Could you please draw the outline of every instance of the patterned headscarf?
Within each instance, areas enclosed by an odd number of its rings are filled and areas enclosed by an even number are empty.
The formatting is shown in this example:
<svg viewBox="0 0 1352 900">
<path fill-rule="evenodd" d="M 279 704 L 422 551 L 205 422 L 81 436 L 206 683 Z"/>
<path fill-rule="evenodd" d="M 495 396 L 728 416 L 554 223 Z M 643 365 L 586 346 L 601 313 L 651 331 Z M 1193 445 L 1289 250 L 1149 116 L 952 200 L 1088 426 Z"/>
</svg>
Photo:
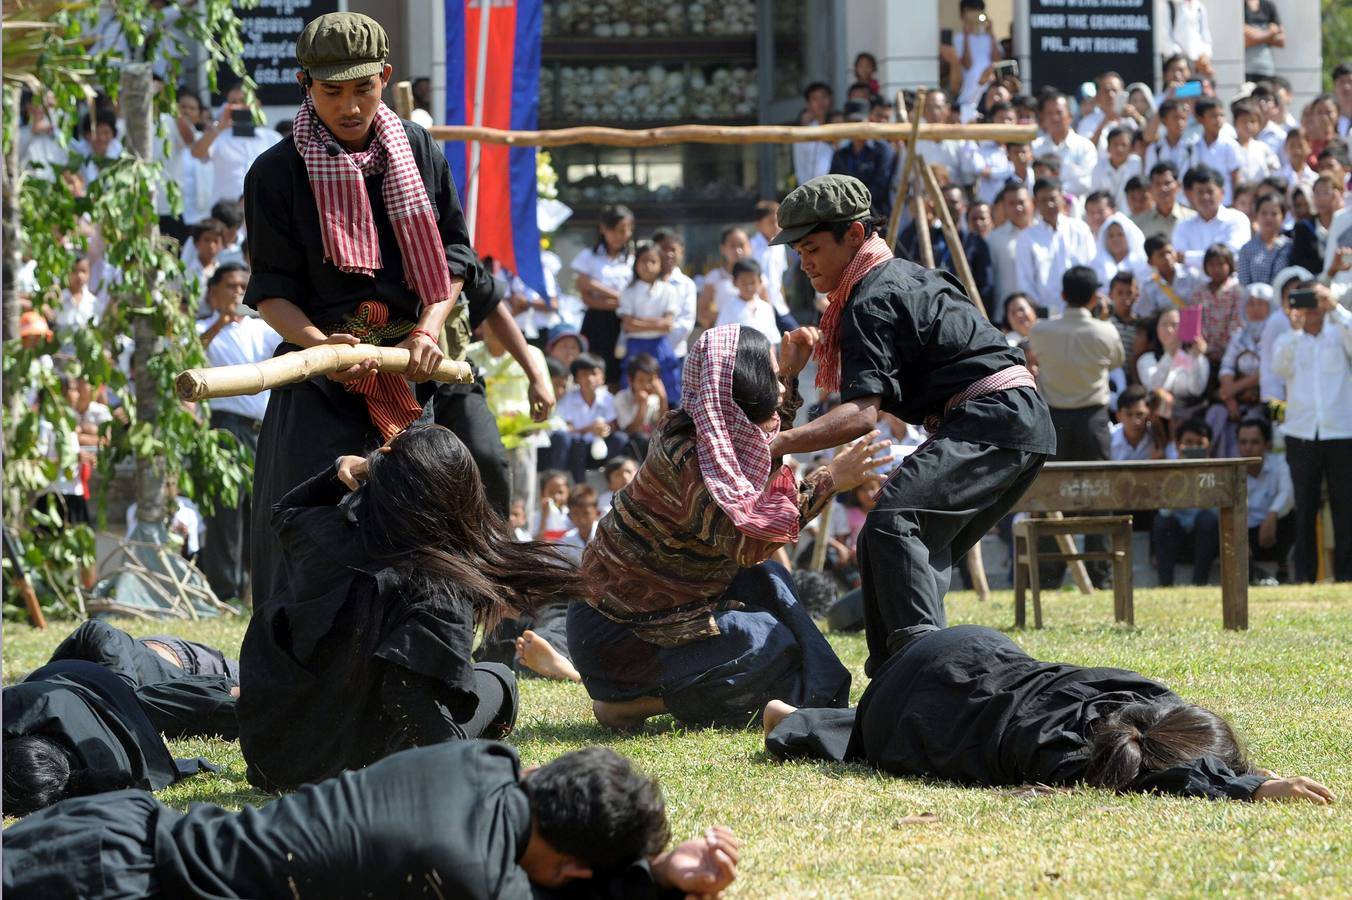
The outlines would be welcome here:
<svg viewBox="0 0 1352 900">
<path fill-rule="evenodd" d="M 364 178 L 385 171 L 382 194 L 403 260 L 405 281 L 414 289 L 423 303 L 428 305 L 451 299 L 452 279 L 433 207 L 400 118 L 382 102 L 374 118 L 374 139 L 365 150 L 350 153 L 342 149 L 316 113 L 308 95 L 293 120 L 293 140 L 304 161 L 318 209 L 325 257 L 343 271 L 369 275 L 382 268 L 379 239 Z"/>
<path fill-rule="evenodd" d="M 893 259 L 894 255 L 886 242 L 875 234 L 863 243 L 844 271 L 838 285 L 828 293 L 829 304 L 821 318 L 820 325 L 821 337 L 814 354 L 817 365 L 816 387 L 827 392 L 837 392 L 841 389 L 840 338 L 840 323 L 844 308 L 855 285 L 873 269 Z"/>
<path fill-rule="evenodd" d="M 694 422 L 698 460 L 706 489 L 740 532 L 754 539 L 782 543 L 796 541 L 800 532 L 796 483 L 786 465 L 771 477 L 770 433 L 751 421 L 733 397 L 733 377 L 741 326 L 727 324 L 704 332 L 690 351 L 683 366 L 682 405 Z"/>
</svg>

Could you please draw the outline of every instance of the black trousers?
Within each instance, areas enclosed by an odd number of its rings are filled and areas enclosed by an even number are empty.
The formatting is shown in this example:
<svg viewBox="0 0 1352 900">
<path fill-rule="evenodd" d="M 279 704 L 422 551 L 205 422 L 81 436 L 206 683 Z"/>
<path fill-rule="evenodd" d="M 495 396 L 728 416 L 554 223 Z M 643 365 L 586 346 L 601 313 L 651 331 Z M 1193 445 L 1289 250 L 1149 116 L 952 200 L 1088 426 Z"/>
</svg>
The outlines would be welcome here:
<svg viewBox="0 0 1352 900">
<path fill-rule="evenodd" d="M 1184 525 L 1177 514 L 1168 515 L 1157 514 L 1151 524 L 1159 586 L 1174 586 L 1174 572 L 1182 550 L 1191 547 L 1193 562 L 1192 584 L 1198 586 L 1208 585 L 1211 569 L 1219 553 L 1219 515 L 1213 509 L 1199 509 L 1190 529 Z"/>
<path fill-rule="evenodd" d="M 619 384 L 620 379 L 621 361 L 616 358 L 615 351 L 621 329 L 620 320 L 614 311 L 588 309 L 584 314 L 580 332 L 587 340 L 589 352 L 601 358 L 605 362 L 607 383 L 613 386 Z"/>
<path fill-rule="evenodd" d="M 946 626 L 944 603 L 952 567 L 1000 519 L 1010 511 L 1032 483 L 1048 457 L 1044 454 L 940 437 L 910 455 L 884 484 L 859 536 L 857 544 L 869 658 L 864 669 L 869 676 L 913 635 Z"/>
<path fill-rule="evenodd" d="M 1334 534 L 1334 576 L 1337 581 L 1352 581 L 1352 439 L 1304 440 L 1287 436 L 1286 441 L 1287 459 L 1292 475 L 1295 498 L 1295 528 L 1294 577 L 1299 582 L 1313 582 L 1317 575 L 1319 552 L 1316 539 L 1316 523 L 1322 502 L 1323 486 L 1327 482 Z"/>
<path fill-rule="evenodd" d="M 1050 412 L 1057 439 L 1056 461 L 1107 461 L 1112 453 L 1108 410 L 1105 405 L 1073 409 L 1052 408 Z M 1039 578 L 1043 589 L 1056 589 L 1062 584 L 1067 565 L 1062 562 L 1050 562 L 1039 565 Z M 1111 563 L 1104 561 L 1091 561 L 1084 564 L 1091 581 L 1097 586 L 1104 587 L 1111 583 Z M 1109 550 L 1107 538 L 1101 535 L 1089 535 L 1084 537 L 1086 552 Z M 1055 538 L 1044 537 L 1039 540 L 1039 551 L 1053 554 L 1059 552 Z"/>
<path fill-rule="evenodd" d="M 81 660 L 94 663 L 115 672 L 135 687 L 182 679 L 185 675 L 219 675 L 238 681 L 238 664 L 213 647 L 175 637 L 156 635 L 139 639 L 100 620 L 88 620 L 79 626 L 59 644 L 48 661 Z M 157 653 L 145 646 L 146 641 L 159 642 L 169 647 L 180 659 L 180 667 L 175 667 Z"/>
<path fill-rule="evenodd" d="M 252 513 L 252 499 L 248 490 L 242 489 L 233 507 L 217 501 L 213 511 L 205 516 L 207 531 L 200 559 L 200 565 L 213 591 L 220 600 L 231 601 L 243 598 L 249 573 L 250 549 L 248 538 Z M 248 450 L 251 457 L 256 457 L 261 422 L 225 411 L 212 411 L 210 422 L 212 428 L 228 431 Z"/>
<path fill-rule="evenodd" d="M 381 433 L 371 422 L 364 398 L 325 378 L 318 378 L 272 392 L 258 440 L 252 505 L 260 513 L 250 521 L 250 564 L 255 609 L 266 603 L 275 590 L 283 565 L 271 522 L 271 509 L 288 491 L 331 464 L 339 455 L 366 455 L 383 443 Z M 506 519 L 510 501 L 510 479 L 507 455 L 480 382 L 464 385 L 437 385 L 431 382 L 418 385 L 414 396 L 423 404 L 434 395 L 434 421 L 451 429 L 465 443 L 477 464 L 489 504 Z"/>
</svg>

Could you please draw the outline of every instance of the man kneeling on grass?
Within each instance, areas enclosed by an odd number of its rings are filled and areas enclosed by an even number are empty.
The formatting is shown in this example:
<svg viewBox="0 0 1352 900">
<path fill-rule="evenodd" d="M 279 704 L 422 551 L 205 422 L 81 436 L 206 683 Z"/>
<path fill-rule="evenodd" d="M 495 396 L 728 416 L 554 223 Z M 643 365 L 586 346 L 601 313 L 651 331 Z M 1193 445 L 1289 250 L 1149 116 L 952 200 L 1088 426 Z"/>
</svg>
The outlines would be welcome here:
<svg viewBox="0 0 1352 900">
<path fill-rule="evenodd" d="M 671 890 L 681 895 L 715 896 L 734 881 L 740 843 L 726 827 L 709 828 L 703 836 L 664 852 L 669 830 L 659 787 L 611 750 L 594 747 L 573 752 L 523 774 L 515 751 L 504 744 L 465 740 L 399 752 L 363 770 L 346 773 L 265 805 L 235 813 L 211 804 L 196 804 L 185 814 L 163 806 L 146 792 L 126 791 L 64 801 L 4 831 L 3 890 L 12 896 L 106 898 L 120 897 L 399 898 L 655 897 Z"/>
<path fill-rule="evenodd" d="M 1082 782 L 1119 791 L 1149 791 L 1215 799 L 1335 801 L 1329 789 L 1306 777 L 1280 777 L 1250 765 L 1228 721 L 1202 707 L 1187 704 L 1164 685 L 1127 670 L 1041 662 L 1029 656 L 1005 635 L 988 627 L 963 625 L 921 634 L 900 647 L 880 668 L 855 709 L 798 709 L 774 700 L 763 711 L 767 751 L 778 757 L 809 757 L 862 762 L 894 775 L 936 778 L 977 785 L 1074 784 Z"/>
</svg>

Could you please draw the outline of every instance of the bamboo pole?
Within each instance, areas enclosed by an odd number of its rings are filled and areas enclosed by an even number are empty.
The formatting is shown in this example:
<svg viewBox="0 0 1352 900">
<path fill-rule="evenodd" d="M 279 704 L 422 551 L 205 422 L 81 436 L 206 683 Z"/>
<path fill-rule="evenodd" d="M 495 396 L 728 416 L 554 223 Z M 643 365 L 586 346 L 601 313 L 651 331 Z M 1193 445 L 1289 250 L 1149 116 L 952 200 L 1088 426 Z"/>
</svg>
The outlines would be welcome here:
<svg viewBox="0 0 1352 900">
<path fill-rule="evenodd" d="M 761 144 L 787 144 L 817 141 L 838 142 L 846 139 L 900 141 L 915 137 L 921 140 L 986 140 L 1004 143 L 1031 143 L 1036 137 L 1036 127 L 1019 125 L 987 125 L 919 124 L 917 115 L 916 123 L 886 123 L 852 122 L 813 126 L 756 125 L 746 126 L 681 125 L 647 129 L 625 129 L 591 126 L 542 131 L 514 131 L 474 126 L 436 126 L 429 131 L 437 141 L 473 141 L 514 146 L 550 147 L 583 144 L 626 147 L 646 147 L 685 143 L 746 145 Z"/>
<path fill-rule="evenodd" d="M 176 380 L 176 389 L 181 399 L 187 401 L 255 394 L 274 388 L 301 382 L 317 376 L 335 373 L 371 358 L 379 360 L 379 371 L 403 373 L 408 368 L 410 355 L 408 350 L 391 347 L 379 347 L 367 344 L 347 345 L 326 344 L 277 356 L 256 364 L 245 364 L 188 370 L 179 374 Z M 447 383 L 468 383 L 473 380 L 471 370 L 467 364 L 443 359 L 431 379 Z"/>
<path fill-rule="evenodd" d="M 401 119 L 410 120 L 414 107 L 412 91 L 410 81 L 404 80 L 396 83 L 394 96 L 396 113 Z"/>
<path fill-rule="evenodd" d="M 984 318 L 989 318 L 979 293 L 962 244 L 960 233 L 942 194 L 942 189 L 931 166 L 921 166 L 923 182 L 939 217 L 940 223 L 952 257 L 958 278 L 963 284 L 971 300 Z"/>
<path fill-rule="evenodd" d="M 809 567 L 810 571 L 819 572 L 823 571 L 830 540 L 830 528 L 833 509 L 836 505 L 834 497 L 827 503 L 817 519 L 817 532 Z M 846 448 L 837 448 L 837 453 Z"/>
<path fill-rule="evenodd" d="M 925 208 L 923 194 L 917 193 L 911 198 L 915 206 L 914 219 L 920 258 L 919 263 L 928 268 L 934 268 L 935 264 L 932 242 L 930 236 L 930 228 L 927 213 Z M 923 159 L 920 164 L 924 168 Z"/>
<path fill-rule="evenodd" d="M 917 153 L 916 144 L 921 128 L 921 117 L 926 90 L 922 88 L 917 91 L 912 118 L 909 124 L 910 133 L 905 143 L 907 156 L 898 182 L 897 193 L 893 202 L 886 233 L 884 237 L 890 248 L 895 248 L 905 205 L 908 196 L 911 173 Z"/>
</svg>

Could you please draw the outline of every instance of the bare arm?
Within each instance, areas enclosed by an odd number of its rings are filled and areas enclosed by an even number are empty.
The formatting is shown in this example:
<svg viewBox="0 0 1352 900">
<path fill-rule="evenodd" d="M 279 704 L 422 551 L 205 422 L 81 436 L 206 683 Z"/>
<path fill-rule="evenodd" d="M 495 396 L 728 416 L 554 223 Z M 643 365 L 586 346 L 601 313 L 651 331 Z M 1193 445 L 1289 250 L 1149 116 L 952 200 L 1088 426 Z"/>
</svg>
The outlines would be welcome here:
<svg viewBox="0 0 1352 900">
<path fill-rule="evenodd" d="M 774 440 L 771 450 L 773 456 L 810 452 L 841 446 L 869 432 L 877 425 L 880 402 L 880 396 L 873 395 L 844 402 L 816 420 L 780 433 Z"/>
<path fill-rule="evenodd" d="M 587 308 L 608 311 L 613 311 L 618 307 L 619 293 L 613 289 L 601 284 L 590 276 L 579 273 L 576 277 L 576 284 L 578 292 Z"/>
<path fill-rule="evenodd" d="M 552 413 L 556 400 L 553 394 L 553 388 L 546 369 L 542 368 L 516 323 L 507 304 L 499 303 L 488 316 L 485 323 L 527 375 L 529 384 L 528 391 L 532 417 L 536 421 L 543 421 Z"/>
<path fill-rule="evenodd" d="M 312 323 L 307 314 L 289 300 L 282 298 L 272 298 L 258 302 L 258 311 L 263 320 L 286 341 L 303 349 L 325 343 L 328 336 Z"/>
</svg>

